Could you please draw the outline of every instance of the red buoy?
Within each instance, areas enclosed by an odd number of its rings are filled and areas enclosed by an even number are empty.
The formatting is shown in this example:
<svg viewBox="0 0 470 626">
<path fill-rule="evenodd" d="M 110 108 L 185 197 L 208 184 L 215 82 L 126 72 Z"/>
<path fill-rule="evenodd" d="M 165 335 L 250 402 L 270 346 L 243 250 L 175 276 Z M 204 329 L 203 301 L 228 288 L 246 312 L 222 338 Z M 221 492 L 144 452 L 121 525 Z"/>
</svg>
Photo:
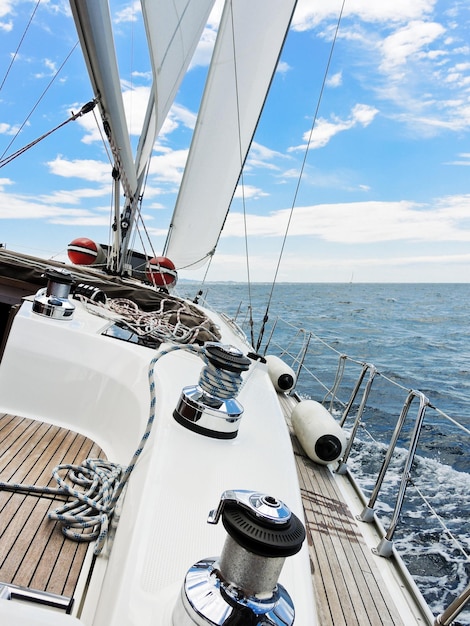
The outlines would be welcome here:
<svg viewBox="0 0 470 626">
<path fill-rule="evenodd" d="M 68 246 L 67 251 L 69 259 L 73 264 L 80 265 L 90 265 L 98 263 L 103 263 L 105 259 L 105 255 L 100 245 L 87 238 L 76 238 Z"/>
<path fill-rule="evenodd" d="M 148 263 L 146 275 L 148 281 L 157 286 L 170 288 L 175 286 L 177 279 L 177 272 L 175 266 L 171 260 L 166 257 L 153 257 Z"/>
</svg>

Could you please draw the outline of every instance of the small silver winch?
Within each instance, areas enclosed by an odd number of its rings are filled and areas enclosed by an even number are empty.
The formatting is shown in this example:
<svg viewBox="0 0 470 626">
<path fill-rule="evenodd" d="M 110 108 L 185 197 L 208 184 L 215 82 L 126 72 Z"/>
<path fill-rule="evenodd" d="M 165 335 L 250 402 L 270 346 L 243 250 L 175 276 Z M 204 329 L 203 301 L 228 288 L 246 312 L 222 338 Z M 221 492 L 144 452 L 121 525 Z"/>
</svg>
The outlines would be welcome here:
<svg viewBox="0 0 470 626">
<path fill-rule="evenodd" d="M 304 527 L 300 520 L 277 498 L 257 492 L 242 490 L 231 490 L 223 493 L 217 509 L 209 514 L 208 522 L 215 525 L 221 517 L 227 536 L 220 558 L 205 558 L 192 566 L 186 575 L 179 599 L 173 613 L 173 626 L 204 626 L 209 625 L 290 626 L 294 623 L 295 613 L 293 602 L 285 588 L 277 582 L 286 557 L 296 554 L 301 548 L 306 535 Z"/>
<path fill-rule="evenodd" d="M 242 383 L 241 373 L 250 368 L 251 360 L 235 347 L 215 342 L 207 342 L 204 347 L 203 358 L 206 364 L 201 373 L 198 384 L 183 388 L 178 404 L 173 414 L 176 421 L 190 430 L 209 437 L 223 439 L 231 439 L 237 436 L 240 420 L 243 413 L 243 408 L 236 398 Z"/>
<path fill-rule="evenodd" d="M 38 314 L 55 319 L 70 320 L 72 317 L 76 306 L 69 300 L 69 294 L 74 280 L 72 274 L 65 269 L 48 267 L 45 271 L 44 276 L 48 281 L 46 288 L 40 289 L 35 296 L 33 303 L 33 311 Z"/>
</svg>

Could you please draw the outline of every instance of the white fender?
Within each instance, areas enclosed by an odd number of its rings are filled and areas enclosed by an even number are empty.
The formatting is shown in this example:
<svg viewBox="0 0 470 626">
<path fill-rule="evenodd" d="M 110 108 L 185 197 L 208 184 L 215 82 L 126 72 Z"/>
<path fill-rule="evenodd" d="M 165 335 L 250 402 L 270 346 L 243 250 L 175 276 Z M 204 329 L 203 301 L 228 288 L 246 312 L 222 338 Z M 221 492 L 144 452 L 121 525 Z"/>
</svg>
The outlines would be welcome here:
<svg viewBox="0 0 470 626">
<path fill-rule="evenodd" d="M 286 393 L 294 387 L 296 382 L 296 376 L 293 370 L 279 357 L 272 355 L 265 356 L 268 367 L 268 373 L 275 388 L 278 392 Z"/>
<path fill-rule="evenodd" d="M 325 465 L 341 458 L 346 446 L 346 434 L 324 406 L 314 400 L 303 400 L 295 406 L 291 417 L 293 429 L 303 449 L 310 459 L 320 464 Z"/>
</svg>

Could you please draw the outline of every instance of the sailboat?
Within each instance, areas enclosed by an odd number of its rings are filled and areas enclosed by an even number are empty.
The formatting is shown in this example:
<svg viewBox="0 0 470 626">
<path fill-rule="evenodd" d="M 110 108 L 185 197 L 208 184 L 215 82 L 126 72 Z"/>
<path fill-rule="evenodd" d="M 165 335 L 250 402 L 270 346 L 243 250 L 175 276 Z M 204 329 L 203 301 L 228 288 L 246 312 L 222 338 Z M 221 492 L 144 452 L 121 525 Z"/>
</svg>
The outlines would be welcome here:
<svg viewBox="0 0 470 626">
<path fill-rule="evenodd" d="M 1 514 L 0 623 L 61 626 L 193 625 L 198 624 L 313 626 L 317 624 L 433 624 L 436 619 L 394 548 L 392 536 L 378 522 L 372 502 L 366 509 L 345 462 L 351 437 L 321 403 L 301 400 L 295 393 L 296 372 L 279 356 L 260 353 L 233 318 L 172 294 L 179 268 L 206 264 L 215 250 L 295 8 L 295 0 L 226 0 L 188 160 L 163 255 L 154 257 L 130 251 L 130 242 L 153 145 L 178 90 L 213 4 L 212 0 L 186 1 L 141 0 L 154 76 L 140 141 L 134 156 L 128 136 L 108 3 L 102 0 L 71 0 L 70 4 L 94 94 L 83 113 L 97 106 L 113 157 L 116 207 L 112 244 L 107 246 L 79 237 L 69 244 L 70 265 L 0 250 L 0 298 L 3 312 L 0 371 L 0 466 Z M 467 589 L 436 623 L 449 625 L 468 600 Z M 221 183 L 208 197 L 206 189 L 213 178 Z M 217 132 L 207 126 L 217 111 Z"/>
</svg>

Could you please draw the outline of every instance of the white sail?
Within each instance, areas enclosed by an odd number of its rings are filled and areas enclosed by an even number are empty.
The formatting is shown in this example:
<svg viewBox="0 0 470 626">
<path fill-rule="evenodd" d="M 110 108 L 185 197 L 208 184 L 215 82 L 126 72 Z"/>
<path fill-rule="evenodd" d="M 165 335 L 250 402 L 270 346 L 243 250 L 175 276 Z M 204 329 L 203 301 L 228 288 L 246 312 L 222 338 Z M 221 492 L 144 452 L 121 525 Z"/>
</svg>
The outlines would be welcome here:
<svg viewBox="0 0 470 626">
<path fill-rule="evenodd" d="M 150 52 L 153 74 L 153 85 L 149 100 L 144 126 L 138 148 L 136 162 L 137 175 L 140 175 L 150 157 L 155 139 L 159 132 L 173 102 L 182 79 L 186 72 L 215 0 L 175 0 L 171 2 L 167 0 L 141 0 L 142 9 Z"/>
<path fill-rule="evenodd" d="M 186 167 L 175 208 L 165 248 L 165 254 L 170 257 L 178 268 L 203 265 L 214 251 L 239 178 L 280 53 L 297 0 L 238 0 L 234 2 L 227 1 L 219 29 L 214 53 Z"/>
</svg>

